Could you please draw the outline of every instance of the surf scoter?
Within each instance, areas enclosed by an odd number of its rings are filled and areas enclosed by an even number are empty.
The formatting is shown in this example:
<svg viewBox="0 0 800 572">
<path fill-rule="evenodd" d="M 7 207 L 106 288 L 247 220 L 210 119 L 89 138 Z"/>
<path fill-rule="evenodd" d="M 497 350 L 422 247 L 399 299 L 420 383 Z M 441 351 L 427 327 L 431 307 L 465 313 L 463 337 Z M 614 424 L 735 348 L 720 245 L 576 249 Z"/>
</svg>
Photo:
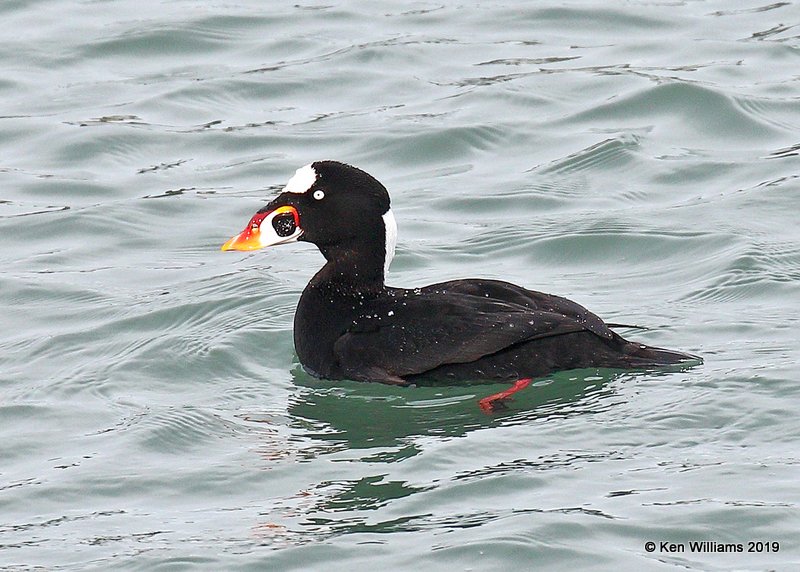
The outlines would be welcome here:
<svg viewBox="0 0 800 572">
<path fill-rule="evenodd" d="M 675 364 L 697 360 L 696 356 L 626 341 L 601 319 L 570 299 L 529 290 L 503 281 L 480 279 L 454 280 L 413 289 L 386 286 L 385 276 L 395 251 L 397 229 L 386 188 L 371 175 L 355 167 L 335 161 L 318 161 L 298 169 L 280 194 L 252 217 L 245 230 L 225 243 L 221 250 L 250 250 L 297 241 L 315 243 L 327 261 L 302 292 L 294 319 L 294 345 L 301 364 L 313 376 L 329 379 L 346 379 L 401 385 L 433 383 L 516 382 L 510 389 L 480 400 L 481 408 L 490 411 L 533 379 L 555 371 L 582 368 L 637 368 Z"/>
</svg>

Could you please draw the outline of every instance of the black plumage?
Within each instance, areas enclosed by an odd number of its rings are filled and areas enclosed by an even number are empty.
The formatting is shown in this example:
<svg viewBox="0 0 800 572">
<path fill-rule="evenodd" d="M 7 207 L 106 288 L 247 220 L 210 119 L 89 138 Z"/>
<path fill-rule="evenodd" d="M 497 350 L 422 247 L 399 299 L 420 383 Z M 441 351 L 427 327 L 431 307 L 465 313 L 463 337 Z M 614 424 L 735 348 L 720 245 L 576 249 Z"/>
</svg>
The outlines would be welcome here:
<svg viewBox="0 0 800 572">
<path fill-rule="evenodd" d="M 384 281 L 386 268 L 394 250 L 394 231 L 388 192 L 376 179 L 355 167 L 332 161 L 321 161 L 300 169 L 283 192 L 260 211 L 243 234 L 229 241 L 222 249 L 251 249 L 286 242 L 287 233 L 295 232 L 289 239 L 315 243 L 327 260 L 322 269 L 313 277 L 301 295 L 294 320 L 294 341 L 298 356 L 305 369 L 317 377 L 399 384 L 499 382 L 543 376 L 555 371 L 587 367 L 638 368 L 676 364 L 699 359 L 687 354 L 626 341 L 592 312 L 565 298 L 533 291 L 506 282 L 481 279 L 454 280 L 415 289 L 390 288 Z M 284 215 L 273 220 L 273 229 L 262 223 L 278 210 Z M 260 223 L 262 236 L 255 239 L 250 235 Z M 294 232 L 291 215 L 298 224 Z"/>
</svg>

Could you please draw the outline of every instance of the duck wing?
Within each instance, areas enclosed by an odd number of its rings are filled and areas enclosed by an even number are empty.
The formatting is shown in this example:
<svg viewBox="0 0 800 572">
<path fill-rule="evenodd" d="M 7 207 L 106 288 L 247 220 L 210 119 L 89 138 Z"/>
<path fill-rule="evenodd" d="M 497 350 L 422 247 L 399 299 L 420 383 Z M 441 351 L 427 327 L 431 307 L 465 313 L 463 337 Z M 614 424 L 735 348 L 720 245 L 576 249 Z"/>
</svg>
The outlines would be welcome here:
<svg viewBox="0 0 800 572">
<path fill-rule="evenodd" d="M 461 279 L 431 285 L 422 289 L 423 292 L 443 292 L 467 294 L 480 297 L 503 301 L 531 309 L 555 313 L 575 320 L 584 325 L 585 329 L 604 339 L 613 340 L 616 336 L 602 319 L 579 304 L 567 298 L 527 289 L 512 283 L 497 280 L 481 279 Z"/>
<path fill-rule="evenodd" d="M 541 338 L 594 329 L 594 324 L 587 324 L 585 320 L 553 311 L 539 309 L 506 300 L 441 288 L 434 286 L 416 290 L 391 290 L 391 295 L 366 302 L 363 313 L 334 344 L 334 355 L 344 375 L 352 379 L 405 385 L 404 376 L 423 373 L 445 364 L 471 362 L 514 345 Z"/>
</svg>

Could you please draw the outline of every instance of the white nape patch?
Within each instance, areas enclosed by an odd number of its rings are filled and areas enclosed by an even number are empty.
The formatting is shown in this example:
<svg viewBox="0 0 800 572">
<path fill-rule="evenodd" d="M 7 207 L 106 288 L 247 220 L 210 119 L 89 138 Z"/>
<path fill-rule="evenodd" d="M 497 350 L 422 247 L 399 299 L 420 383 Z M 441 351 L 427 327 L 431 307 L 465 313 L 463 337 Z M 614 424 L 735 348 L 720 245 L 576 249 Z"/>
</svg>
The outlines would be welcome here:
<svg viewBox="0 0 800 572">
<path fill-rule="evenodd" d="M 296 170 L 295 174 L 290 178 L 283 190 L 285 192 L 297 193 L 299 194 L 306 193 L 316 181 L 318 176 L 311 163 Z"/>
<path fill-rule="evenodd" d="M 389 266 L 394 256 L 397 239 L 397 226 L 395 218 L 391 209 L 389 209 L 382 217 L 384 222 L 385 230 L 385 256 L 384 271 L 386 275 L 388 272 Z"/>
</svg>

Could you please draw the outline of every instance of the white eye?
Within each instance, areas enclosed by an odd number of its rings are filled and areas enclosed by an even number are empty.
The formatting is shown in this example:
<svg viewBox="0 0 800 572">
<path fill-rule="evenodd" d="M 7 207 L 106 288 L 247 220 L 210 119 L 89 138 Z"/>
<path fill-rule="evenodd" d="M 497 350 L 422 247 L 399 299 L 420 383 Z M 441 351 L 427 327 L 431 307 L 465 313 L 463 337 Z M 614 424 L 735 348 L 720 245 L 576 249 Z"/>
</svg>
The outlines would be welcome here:
<svg viewBox="0 0 800 572">
<path fill-rule="evenodd" d="M 320 200 L 324 198 L 325 194 L 322 190 L 315 190 L 313 194 L 313 198 L 317 200 Z"/>
</svg>

